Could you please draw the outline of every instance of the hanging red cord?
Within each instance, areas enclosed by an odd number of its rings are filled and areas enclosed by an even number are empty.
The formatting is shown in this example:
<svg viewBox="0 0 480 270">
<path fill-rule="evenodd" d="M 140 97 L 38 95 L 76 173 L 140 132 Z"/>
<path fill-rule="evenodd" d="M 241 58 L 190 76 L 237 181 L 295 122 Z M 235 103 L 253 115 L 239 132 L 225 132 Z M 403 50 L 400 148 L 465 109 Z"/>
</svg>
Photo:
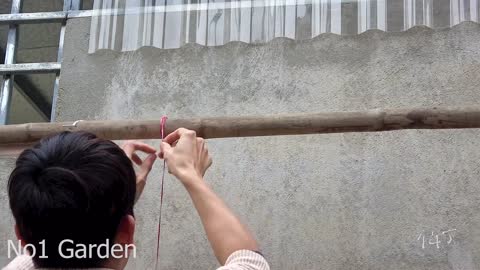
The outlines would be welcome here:
<svg viewBox="0 0 480 270">
<path fill-rule="evenodd" d="M 165 173 L 166 163 L 164 159 L 163 163 L 163 167 L 161 181 L 160 199 L 159 214 L 158 228 L 157 241 L 157 247 L 156 256 L 155 269 L 158 269 L 159 256 L 160 244 L 161 222 L 162 214 L 163 197 L 164 187 L 164 183 Z M 165 127 L 167 118 L 168 117 L 164 116 L 161 119 L 160 127 L 161 139 L 163 140 L 165 136 Z"/>
</svg>

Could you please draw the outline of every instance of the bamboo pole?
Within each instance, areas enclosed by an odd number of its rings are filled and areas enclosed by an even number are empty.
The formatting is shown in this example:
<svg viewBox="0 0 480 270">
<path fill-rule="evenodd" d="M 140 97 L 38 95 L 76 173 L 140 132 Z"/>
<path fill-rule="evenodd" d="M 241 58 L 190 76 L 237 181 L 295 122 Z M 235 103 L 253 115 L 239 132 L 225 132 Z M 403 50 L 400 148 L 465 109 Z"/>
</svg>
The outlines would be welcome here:
<svg viewBox="0 0 480 270">
<path fill-rule="evenodd" d="M 197 131 L 197 135 L 208 139 L 217 138 L 286 135 L 357 132 L 387 131 L 405 129 L 451 129 L 480 128 L 480 107 L 446 108 L 427 108 L 359 111 L 353 112 L 331 112 L 261 116 L 196 118 L 188 119 L 167 119 L 166 134 L 170 133 L 179 127 L 183 127 Z M 142 139 L 160 139 L 160 120 L 108 120 L 106 121 L 78 121 L 74 124 L 70 123 L 36 123 L 0 126 L 0 151 L 8 152 L 8 149 L 18 149 L 35 142 L 44 137 L 63 131 L 87 131 L 95 134 L 100 137 L 111 140 Z"/>
</svg>

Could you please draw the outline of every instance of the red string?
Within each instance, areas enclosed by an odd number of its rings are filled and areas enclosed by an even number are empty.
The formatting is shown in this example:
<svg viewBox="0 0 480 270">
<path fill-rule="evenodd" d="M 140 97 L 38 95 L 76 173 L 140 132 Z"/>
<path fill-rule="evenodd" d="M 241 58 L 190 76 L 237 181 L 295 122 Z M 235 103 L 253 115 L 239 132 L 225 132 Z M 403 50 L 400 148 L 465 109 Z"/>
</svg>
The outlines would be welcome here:
<svg viewBox="0 0 480 270">
<path fill-rule="evenodd" d="M 164 187 L 164 183 L 165 173 L 166 163 L 164 159 L 161 181 L 160 201 L 159 212 L 158 230 L 157 239 L 157 245 L 156 256 L 155 269 L 157 269 L 159 260 L 160 242 L 161 227 L 162 209 L 163 201 Z M 161 139 L 163 140 L 165 136 L 165 129 L 167 117 L 163 116 L 161 119 L 160 127 Z"/>
</svg>

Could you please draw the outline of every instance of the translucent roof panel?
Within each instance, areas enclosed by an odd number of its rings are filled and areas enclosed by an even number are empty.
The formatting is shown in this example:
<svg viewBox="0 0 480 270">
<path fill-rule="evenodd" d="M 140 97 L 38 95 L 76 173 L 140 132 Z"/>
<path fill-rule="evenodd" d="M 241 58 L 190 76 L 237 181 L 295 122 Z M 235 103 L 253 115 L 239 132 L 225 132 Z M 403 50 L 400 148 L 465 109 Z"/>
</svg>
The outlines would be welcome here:
<svg viewBox="0 0 480 270">
<path fill-rule="evenodd" d="M 135 50 L 143 46 L 150 46 L 167 49 L 178 48 L 187 43 L 195 43 L 207 46 L 217 46 L 236 41 L 251 43 L 263 43 L 279 37 L 294 39 L 308 39 L 327 33 L 346 35 L 355 35 L 374 29 L 385 31 L 403 31 L 415 26 L 421 25 L 433 28 L 449 27 L 465 21 L 479 22 L 479 0 L 295 0 L 196 0 L 135 1 L 131 0 L 94 0 L 94 14 L 92 18 L 89 53 L 101 49 L 109 49 L 121 51 Z"/>
</svg>

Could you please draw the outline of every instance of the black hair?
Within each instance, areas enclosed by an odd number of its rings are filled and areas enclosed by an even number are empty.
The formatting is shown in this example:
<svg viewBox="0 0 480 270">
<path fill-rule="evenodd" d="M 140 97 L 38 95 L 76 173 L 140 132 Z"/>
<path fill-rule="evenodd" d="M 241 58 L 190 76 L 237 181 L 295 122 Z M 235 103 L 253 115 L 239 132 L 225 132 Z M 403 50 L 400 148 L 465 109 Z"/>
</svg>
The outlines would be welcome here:
<svg viewBox="0 0 480 270">
<path fill-rule="evenodd" d="M 95 249 L 91 258 L 83 259 L 76 258 L 66 259 L 58 252 L 58 245 L 62 240 L 69 239 L 76 244 L 102 244 L 110 240 L 111 246 L 121 220 L 127 215 L 133 215 L 133 208 L 136 189 L 135 172 L 131 161 L 119 146 L 110 141 L 98 138 L 91 133 L 79 132 L 65 132 L 43 139 L 32 148 L 24 150 L 17 159 L 15 168 L 11 174 L 8 183 L 9 203 L 22 239 L 28 244 L 32 244 L 36 250 L 36 254 L 33 258 L 36 267 L 65 268 L 81 268 L 100 267 L 104 260 L 98 257 Z M 39 243 L 44 240 L 45 254 L 40 252 L 42 247 Z M 49 258 L 40 258 L 41 254 Z"/>
</svg>

